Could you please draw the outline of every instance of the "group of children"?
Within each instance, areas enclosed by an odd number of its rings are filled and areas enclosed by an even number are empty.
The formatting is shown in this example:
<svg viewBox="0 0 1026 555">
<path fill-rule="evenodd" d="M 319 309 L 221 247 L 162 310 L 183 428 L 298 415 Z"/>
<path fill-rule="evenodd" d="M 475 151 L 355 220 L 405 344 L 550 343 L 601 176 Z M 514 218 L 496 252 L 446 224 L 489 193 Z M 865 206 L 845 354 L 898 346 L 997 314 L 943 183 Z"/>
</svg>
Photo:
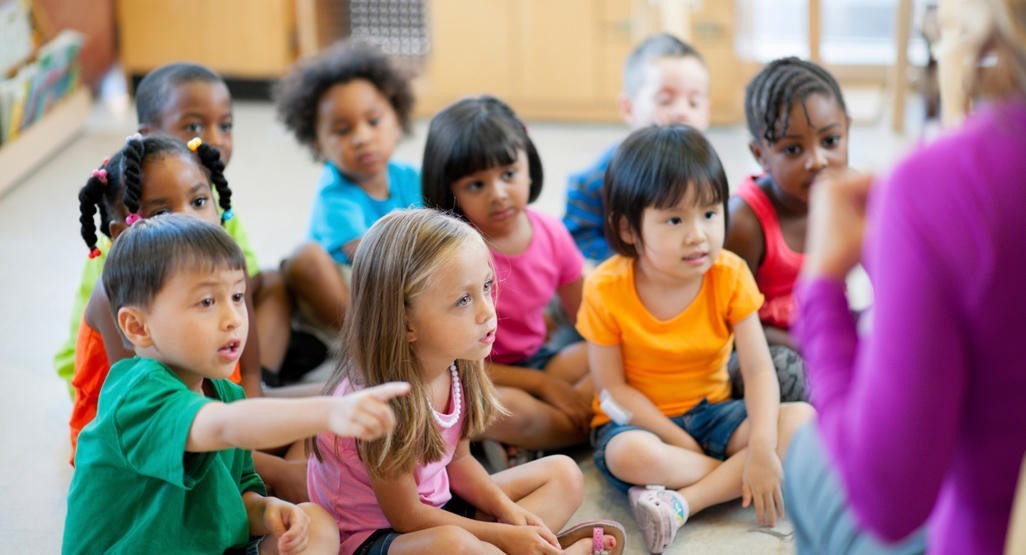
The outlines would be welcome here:
<svg viewBox="0 0 1026 555">
<path fill-rule="evenodd" d="M 745 180 L 733 198 L 718 156 L 703 134 L 709 123 L 709 76 L 700 53 L 670 35 L 656 35 L 641 43 L 626 61 L 620 111 L 633 132 L 584 172 L 571 176 L 564 221 L 531 209 L 545 182 L 541 159 L 524 123 L 504 101 L 487 95 L 459 100 L 431 118 L 421 169 L 391 159 L 397 143 L 410 124 L 413 96 L 408 78 L 378 49 L 356 42 L 343 42 L 298 65 L 274 89 L 279 119 L 324 167 L 311 214 L 309 238 L 273 271 L 259 268 L 235 212 L 224 170 L 232 155 L 232 102 L 225 82 L 203 67 L 176 63 L 148 74 L 136 91 L 140 133 L 94 171 L 80 193 L 82 234 L 90 254 L 72 321 L 74 339 L 57 360 L 74 391 L 72 434 L 74 472 L 63 546 L 68 553 L 148 547 L 178 551 L 420 553 L 443 547 L 464 552 L 621 553 L 624 529 L 614 521 L 598 520 L 563 528 L 583 499 L 582 473 L 571 458 L 517 456 L 592 442 L 599 471 L 627 496 L 649 551 L 663 552 L 691 514 L 740 496 L 768 526 L 782 516 L 781 459 L 796 428 L 811 418 L 800 357 L 788 333 L 795 307 L 791 292 L 802 259 L 809 186 L 823 168 L 847 166 L 848 114 L 837 82 L 818 65 L 791 57 L 769 63 L 749 85 L 744 98 L 753 154 L 764 172 Z M 338 349 L 339 363 L 320 396 L 264 400 L 263 382 L 276 383 L 308 335 L 294 330 L 303 319 Z M 516 464 L 490 475 L 471 453 L 471 441 L 495 444 Z"/>
</svg>

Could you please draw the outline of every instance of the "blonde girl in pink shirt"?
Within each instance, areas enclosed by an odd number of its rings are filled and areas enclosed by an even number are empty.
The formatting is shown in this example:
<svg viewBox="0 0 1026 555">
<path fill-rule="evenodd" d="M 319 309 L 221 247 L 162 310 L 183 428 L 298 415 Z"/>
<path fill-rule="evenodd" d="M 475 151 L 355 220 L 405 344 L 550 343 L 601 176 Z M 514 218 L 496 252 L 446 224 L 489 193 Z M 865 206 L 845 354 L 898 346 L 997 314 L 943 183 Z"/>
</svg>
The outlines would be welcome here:
<svg viewBox="0 0 1026 555">
<path fill-rule="evenodd" d="M 491 351 L 497 325 L 493 296 L 494 273 L 488 248 L 470 225 L 430 209 L 395 211 L 375 223 L 361 241 L 354 259 L 350 311 L 343 329 L 344 355 L 326 390 L 337 396 L 393 380 L 406 380 L 413 386 L 410 394 L 390 402 L 398 420 L 393 433 L 381 439 L 366 442 L 323 433 L 315 438 L 307 475 L 310 498 L 325 508 L 338 522 L 343 554 L 434 553 L 443 550 L 465 553 L 621 553 L 624 545 L 623 528 L 612 520 L 581 523 L 556 535 L 583 500 L 583 478 L 574 460 L 564 456 L 548 456 L 490 476 L 469 451 L 469 437 L 479 433 L 503 411 L 482 363 Z"/>
</svg>

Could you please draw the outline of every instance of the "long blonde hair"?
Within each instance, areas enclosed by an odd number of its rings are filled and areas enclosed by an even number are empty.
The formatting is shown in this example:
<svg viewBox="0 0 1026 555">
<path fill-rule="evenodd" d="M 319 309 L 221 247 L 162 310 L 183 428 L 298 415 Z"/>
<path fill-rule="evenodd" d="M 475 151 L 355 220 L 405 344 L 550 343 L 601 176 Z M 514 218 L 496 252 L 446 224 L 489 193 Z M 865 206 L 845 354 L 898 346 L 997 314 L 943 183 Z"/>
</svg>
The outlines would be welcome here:
<svg viewBox="0 0 1026 555">
<path fill-rule="evenodd" d="M 342 331 L 344 352 L 337 368 L 325 386 L 325 392 L 331 394 L 344 377 L 357 386 L 368 387 L 391 381 L 408 381 L 413 388 L 410 394 L 390 400 L 398 424 L 392 433 L 375 441 L 358 441 L 358 449 L 370 475 L 380 479 L 411 471 L 416 464 L 441 460 L 447 447 L 434 424 L 421 369 L 406 334 L 406 313 L 414 299 L 423 292 L 439 269 L 453 258 L 455 252 L 473 242 L 483 241 L 475 230 L 459 219 L 431 209 L 414 209 L 393 212 L 378 220 L 362 238 L 354 259 L 351 292 L 351 302 Z M 494 387 L 485 372 L 482 360 L 456 360 L 464 392 L 465 421 L 461 433 L 462 438 L 481 433 L 494 418 L 505 412 L 497 400 Z M 315 443 L 314 452 L 320 457 Z"/>
<path fill-rule="evenodd" d="M 1019 97 L 1026 96 L 1026 0 L 971 0 L 963 2 L 959 15 L 957 36 L 946 37 L 942 48 L 959 48 L 959 43 L 965 46 L 965 56 L 960 62 L 963 66 L 966 79 L 964 85 L 971 96 L 981 96 L 995 98 Z M 981 63 L 985 60 L 994 64 Z"/>
</svg>

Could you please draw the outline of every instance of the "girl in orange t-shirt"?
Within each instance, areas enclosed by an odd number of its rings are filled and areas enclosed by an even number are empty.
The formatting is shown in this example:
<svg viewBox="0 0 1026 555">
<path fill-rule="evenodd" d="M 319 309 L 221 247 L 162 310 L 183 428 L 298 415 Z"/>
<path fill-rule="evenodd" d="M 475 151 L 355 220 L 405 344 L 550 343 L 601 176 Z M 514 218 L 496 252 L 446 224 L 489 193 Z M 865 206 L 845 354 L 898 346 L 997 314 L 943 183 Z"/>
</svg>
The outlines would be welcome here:
<svg viewBox="0 0 1026 555">
<path fill-rule="evenodd" d="M 629 493 L 630 505 L 651 552 L 667 550 L 688 516 L 713 505 L 743 496 L 744 507 L 754 503 L 759 522 L 772 525 L 781 514 L 781 459 L 795 429 L 814 415 L 806 403 L 780 403 L 778 384 L 757 311 L 764 301 L 744 260 L 723 249 L 728 191 L 725 174 L 714 150 L 700 132 L 683 124 L 637 130 L 619 148 L 607 169 L 605 190 L 606 234 L 616 254 L 588 276 L 576 327 L 588 342 L 589 361 L 598 396 L 593 433 L 596 465 L 615 487 Z M 748 397 L 731 401 L 726 364 L 735 339 Z"/>
</svg>

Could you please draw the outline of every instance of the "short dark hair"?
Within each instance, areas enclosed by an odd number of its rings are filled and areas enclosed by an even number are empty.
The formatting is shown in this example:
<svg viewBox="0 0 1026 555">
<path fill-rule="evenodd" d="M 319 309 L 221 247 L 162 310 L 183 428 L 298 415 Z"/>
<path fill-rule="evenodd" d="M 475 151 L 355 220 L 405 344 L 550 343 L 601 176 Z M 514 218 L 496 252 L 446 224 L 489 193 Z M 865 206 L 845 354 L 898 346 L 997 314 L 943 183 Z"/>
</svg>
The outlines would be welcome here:
<svg viewBox="0 0 1026 555">
<path fill-rule="evenodd" d="M 491 95 L 464 98 L 450 105 L 433 117 L 430 123 L 424 151 L 421 174 L 424 203 L 426 207 L 452 212 L 465 218 L 455 199 L 452 188 L 454 182 L 475 172 L 514 163 L 517 159 L 519 150 L 524 150 L 528 159 L 531 184 L 528 202 L 533 202 L 540 194 L 543 184 L 543 171 L 540 157 L 523 123 L 505 102 Z"/>
<path fill-rule="evenodd" d="M 633 49 L 625 61 L 622 73 L 623 89 L 626 94 L 632 97 L 637 94 L 644 80 L 644 72 L 645 66 L 654 60 L 661 58 L 679 58 L 694 57 L 705 66 L 704 58 L 693 46 L 668 33 L 661 33 L 647 37 Z"/>
<path fill-rule="evenodd" d="M 139 83 L 136 89 L 135 96 L 137 118 L 140 125 L 147 124 L 156 126 L 167 107 L 167 100 L 170 95 L 170 88 L 193 82 L 218 83 L 227 86 L 225 82 L 218 74 L 206 67 L 198 64 L 177 62 L 162 66 L 148 73 Z"/>
<path fill-rule="evenodd" d="M 649 126 L 633 132 L 617 149 L 608 166 L 604 179 L 605 233 L 610 246 L 617 253 L 634 259 L 639 255 L 635 246 L 624 241 L 619 232 L 621 218 L 625 220 L 632 233 L 643 240 L 641 232 L 642 214 L 647 207 L 662 209 L 676 206 L 692 187 L 696 188 L 698 197 L 702 203 L 722 203 L 724 216 L 726 220 L 729 191 L 727 179 L 719 157 L 712 146 L 700 131 L 683 124 L 664 126 Z"/>
<path fill-rule="evenodd" d="M 360 79 L 368 81 L 386 98 L 396 114 L 403 132 L 409 133 L 411 128 L 411 115 L 414 99 L 409 77 L 396 64 L 393 60 L 376 46 L 359 40 L 351 39 L 337 42 L 314 57 L 298 61 L 288 74 L 275 85 L 272 92 L 276 105 L 278 118 L 293 134 L 299 143 L 310 148 L 316 160 L 321 156 L 316 147 L 316 136 L 318 105 L 322 97 L 331 87 Z"/>
<path fill-rule="evenodd" d="M 788 115 L 795 102 L 804 103 L 809 96 L 817 93 L 827 95 L 835 100 L 844 114 L 848 116 L 846 105 L 838 82 L 826 69 L 812 62 L 793 57 L 787 57 L 770 61 L 746 86 L 744 103 L 747 126 L 754 140 L 764 140 L 769 144 L 775 143 L 786 134 L 789 126 Z"/>
<path fill-rule="evenodd" d="M 130 214 L 138 211 L 143 186 L 142 166 L 147 159 L 173 155 L 180 155 L 194 160 L 207 174 L 217 193 L 223 221 L 227 220 L 231 204 L 232 192 L 223 174 L 224 166 L 218 149 L 205 143 L 201 143 L 194 154 L 179 138 L 158 134 L 144 136 L 135 135 L 128 138 L 124 147 L 107 160 L 87 181 L 78 194 L 80 214 L 80 233 L 90 251 L 96 249 L 97 229 L 106 236 L 111 237 L 109 226 L 112 219 L 122 207 Z M 98 229 L 94 218 L 98 211 L 100 216 L 100 224 Z"/>
<path fill-rule="evenodd" d="M 172 276 L 186 268 L 201 271 L 213 271 L 221 269 L 246 270 L 245 257 L 235 240 L 220 227 L 192 216 L 181 214 L 163 214 L 136 223 L 125 230 L 114 243 L 105 263 L 101 280 L 116 322 L 119 309 L 126 306 L 149 307 L 153 300 Z"/>
</svg>

